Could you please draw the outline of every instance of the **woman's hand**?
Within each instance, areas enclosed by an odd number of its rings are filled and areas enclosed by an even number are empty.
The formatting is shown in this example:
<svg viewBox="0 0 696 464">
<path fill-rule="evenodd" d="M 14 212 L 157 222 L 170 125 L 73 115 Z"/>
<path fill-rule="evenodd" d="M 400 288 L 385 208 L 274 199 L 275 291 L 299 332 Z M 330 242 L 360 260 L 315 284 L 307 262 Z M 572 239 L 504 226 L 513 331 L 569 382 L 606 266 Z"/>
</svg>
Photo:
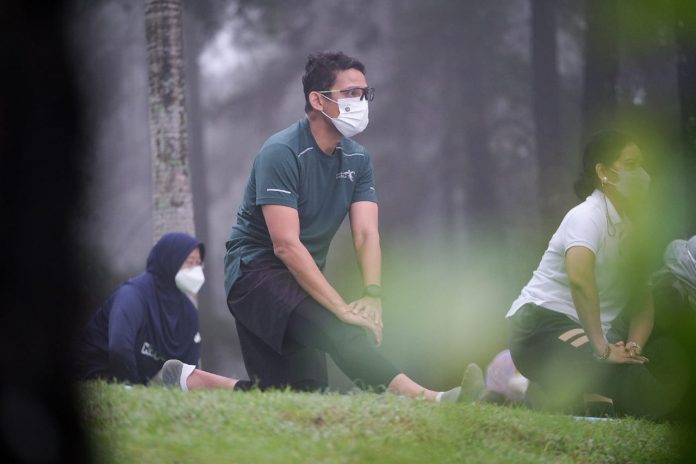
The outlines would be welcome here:
<svg viewBox="0 0 696 464">
<path fill-rule="evenodd" d="M 634 341 L 629 341 L 626 345 L 626 350 L 627 350 L 633 355 L 641 355 L 642 351 L 642 349 L 640 345 Z"/>
<path fill-rule="evenodd" d="M 626 347 L 623 341 L 612 344 L 609 344 L 610 352 L 608 357 L 605 362 L 616 364 L 643 364 L 650 361 L 645 357 L 631 349 Z"/>
</svg>

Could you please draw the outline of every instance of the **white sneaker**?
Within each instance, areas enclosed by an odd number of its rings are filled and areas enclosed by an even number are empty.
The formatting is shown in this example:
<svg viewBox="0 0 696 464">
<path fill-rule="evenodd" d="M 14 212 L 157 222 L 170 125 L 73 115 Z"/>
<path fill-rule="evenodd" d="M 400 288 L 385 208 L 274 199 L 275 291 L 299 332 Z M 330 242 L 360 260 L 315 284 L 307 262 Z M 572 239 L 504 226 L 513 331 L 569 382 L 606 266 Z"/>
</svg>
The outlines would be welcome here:
<svg viewBox="0 0 696 464">
<path fill-rule="evenodd" d="M 181 375 L 184 364 L 180 361 L 175 359 L 170 359 L 165 362 L 162 367 L 148 383 L 148 386 L 157 385 L 167 388 L 172 387 L 179 389 L 181 389 Z"/>
</svg>

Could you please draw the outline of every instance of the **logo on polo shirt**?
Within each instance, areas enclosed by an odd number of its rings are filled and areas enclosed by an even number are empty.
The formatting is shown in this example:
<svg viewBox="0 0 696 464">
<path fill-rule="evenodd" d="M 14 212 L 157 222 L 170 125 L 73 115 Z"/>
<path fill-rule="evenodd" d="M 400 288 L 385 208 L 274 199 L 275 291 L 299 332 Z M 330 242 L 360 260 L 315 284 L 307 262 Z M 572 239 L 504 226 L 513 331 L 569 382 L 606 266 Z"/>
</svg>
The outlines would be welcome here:
<svg viewBox="0 0 696 464">
<path fill-rule="evenodd" d="M 346 171 L 337 173 L 336 175 L 336 179 L 348 179 L 352 182 L 354 181 L 355 173 L 355 171 L 349 170 Z"/>
</svg>

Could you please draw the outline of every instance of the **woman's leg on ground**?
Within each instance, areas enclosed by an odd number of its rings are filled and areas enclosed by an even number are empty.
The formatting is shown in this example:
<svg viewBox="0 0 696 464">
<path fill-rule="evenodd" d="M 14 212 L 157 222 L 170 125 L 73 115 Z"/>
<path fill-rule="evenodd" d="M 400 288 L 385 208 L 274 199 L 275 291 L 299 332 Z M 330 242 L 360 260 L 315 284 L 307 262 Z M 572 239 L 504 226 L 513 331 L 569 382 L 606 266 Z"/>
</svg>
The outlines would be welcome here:
<svg viewBox="0 0 696 464">
<path fill-rule="evenodd" d="M 580 324 L 561 314 L 533 305 L 525 305 L 510 320 L 510 352 L 516 367 L 526 377 L 541 387 L 544 394 L 543 400 L 534 402 L 550 408 L 578 412 L 583 408 L 583 395 L 589 393 L 610 396 L 606 388 L 610 365 L 600 363 L 594 359 L 589 340 Z"/>
<path fill-rule="evenodd" d="M 674 341 L 664 336 L 648 342 L 643 353 L 651 361 L 647 364 L 641 365 L 616 365 L 612 371 L 611 380 L 616 386 L 616 404 L 618 412 L 638 416 L 645 416 L 655 418 L 661 418 L 671 413 L 679 413 L 674 409 L 686 393 L 686 371 L 687 359 L 686 355 Z"/>
<path fill-rule="evenodd" d="M 184 363 L 176 359 L 169 359 L 163 363 L 162 368 L 149 380 L 147 385 L 152 386 L 161 386 L 167 388 L 175 388 L 187 391 L 193 389 L 209 389 L 218 388 L 237 389 L 251 382 L 245 381 L 240 381 L 197 369 L 194 365 Z"/>
<path fill-rule="evenodd" d="M 531 305 L 522 309 L 511 318 L 510 347 L 514 363 L 520 372 L 534 382 L 538 383 L 550 397 L 551 406 L 577 411 L 573 406 L 582 406 L 581 397 L 586 394 L 598 394 L 611 399 L 616 412 L 637 416 L 660 417 L 669 410 L 672 396 L 652 374 L 646 365 L 636 364 L 608 364 L 594 359 L 589 341 L 580 325 L 562 315 L 557 315 L 551 311 Z"/>
<path fill-rule="evenodd" d="M 215 389 L 219 388 L 228 389 L 234 389 L 238 381 L 237 379 L 229 378 L 212 373 L 197 369 L 194 369 L 186 380 L 186 384 L 189 390 L 200 389 Z"/>
</svg>

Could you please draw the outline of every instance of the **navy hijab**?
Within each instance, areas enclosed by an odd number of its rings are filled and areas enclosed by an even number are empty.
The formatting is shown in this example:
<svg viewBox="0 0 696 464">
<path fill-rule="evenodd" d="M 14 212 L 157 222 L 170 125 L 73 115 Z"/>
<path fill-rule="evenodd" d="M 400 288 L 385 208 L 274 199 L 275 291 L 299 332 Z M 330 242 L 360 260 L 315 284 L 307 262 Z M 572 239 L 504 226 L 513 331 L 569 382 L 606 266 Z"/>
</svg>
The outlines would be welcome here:
<svg viewBox="0 0 696 464">
<path fill-rule="evenodd" d="M 128 281 L 125 285 L 132 285 L 138 288 L 146 304 L 147 317 L 155 339 L 153 341 L 163 355 L 169 358 L 180 359 L 186 356 L 190 349 L 192 341 L 198 330 L 198 312 L 189 298 L 176 286 L 175 276 L 188 256 L 197 246 L 200 250 L 202 260 L 204 256 L 204 244 L 186 233 L 168 233 L 163 236 L 151 250 L 147 260 L 146 272 Z"/>
</svg>

